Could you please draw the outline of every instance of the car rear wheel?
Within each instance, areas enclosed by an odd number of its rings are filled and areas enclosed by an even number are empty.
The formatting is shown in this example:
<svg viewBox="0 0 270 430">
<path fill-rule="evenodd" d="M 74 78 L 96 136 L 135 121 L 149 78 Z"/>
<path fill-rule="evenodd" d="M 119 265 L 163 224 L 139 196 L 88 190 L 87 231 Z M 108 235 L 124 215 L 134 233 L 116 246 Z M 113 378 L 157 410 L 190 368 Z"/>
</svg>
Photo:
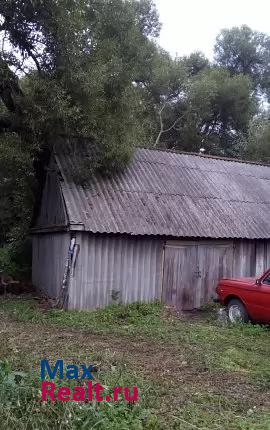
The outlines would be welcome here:
<svg viewBox="0 0 270 430">
<path fill-rule="evenodd" d="M 249 316 L 246 309 L 244 305 L 240 300 L 236 299 L 231 299 L 233 300 L 230 300 L 227 306 L 227 311 L 229 320 L 231 323 L 235 323 L 240 322 L 245 323 L 249 321 Z"/>
</svg>

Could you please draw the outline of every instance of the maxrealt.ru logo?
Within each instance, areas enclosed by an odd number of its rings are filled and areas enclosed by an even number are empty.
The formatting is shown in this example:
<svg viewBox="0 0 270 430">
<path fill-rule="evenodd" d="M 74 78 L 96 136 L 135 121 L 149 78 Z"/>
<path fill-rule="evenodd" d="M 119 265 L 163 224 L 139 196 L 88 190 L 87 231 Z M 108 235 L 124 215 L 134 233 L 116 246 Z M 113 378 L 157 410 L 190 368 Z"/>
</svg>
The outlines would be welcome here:
<svg viewBox="0 0 270 430">
<path fill-rule="evenodd" d="M 134 386 L 131 390 L 127 387 L 117 386 L 112 388 L 110 394 L 101 384 L 93 382 L 94 378 L 93 374 L 96 370 L 95 366 L 92 365 L 88 366 L 84 363 L 79 365 L 71 364 L 65 365 L 64 361 L 60 359 L 56 361 L 54 365 L 50 365 L 47 359 L 43 359 L 40 363 L 40 374 L 42 381 L 41 390 L 42 400 L 63 401 L 63 402 L 72 401 L 96 401 L 100 402 L 104 401 L 108 402 L 113 401 L 117 401 L 123 398 L 130 403 L 138 400 L 138 387 Z M 62 385 L 57 387 L 53 380 L 61 381 L 62 380 L 76 380 L 81 381 L 81 385 L 70 387 Z"/>
</svg>

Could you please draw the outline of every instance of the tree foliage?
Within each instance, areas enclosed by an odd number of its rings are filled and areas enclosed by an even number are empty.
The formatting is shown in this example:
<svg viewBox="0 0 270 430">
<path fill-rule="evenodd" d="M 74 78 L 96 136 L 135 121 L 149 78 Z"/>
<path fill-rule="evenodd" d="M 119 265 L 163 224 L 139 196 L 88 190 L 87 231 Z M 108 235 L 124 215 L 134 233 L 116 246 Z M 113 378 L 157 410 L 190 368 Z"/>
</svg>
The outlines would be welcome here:
<svg viewBox="0 0 270 430">
<path fill-rule="evenodd" d="M 251 121 L 247 136 L 243 136 L 239 143 L 239 149 L 243 158 L 250 160 L 258 161 L 263 162 L 270 163 L 270 126 L 269 113 L 266 112 L 262 115 L 257 116 Z"/>
<path fill-rule="evenodd" d="M 140 78 L 144 68 L 152 54 L 153 46 L 147 37 L 157 35 L 159 27 L 156 12 L 150 0 L 124 2 L 120 0 L 110 1 L 64 0 L 59 2 L 51 1 L 45 2 L 41 0 L 29 1 L 6 0 L 1 3 L 0 12 L 3 18 L 2 29 L 3 36 L 6 41 L 7 50 L 2 54 L 1 71 L 7 75 L 0 95 L 7 110 L 3 115 L 5 121 L 4 128 L 20 133 L 24 138 L 40 145 L 45 145 L 58 134 L 85 136 L 91 137 L 100 146 L 104 146 L 104 155 L 107 151 L 109 142 L 111 152 L 113 147 L 119 161 L 121 156 L 134 140 L 135 129 L 139 128 L 140 106 L 133 83 Z M 18 82 L 14 69 L 26 75 L 22 82 Z M 7 111 L 9 115 L 9 127 L 7 127 Z M 4 92 L 9 93 L 4 98 Z M 12 53 L 9 46 L 13 47 Z"/>
<path fill-rule="evenodd" d="M 256 90 L 264 93 L 265 91 L 269 97 L 270 95 L 269 91 L 270 85 L 270 36 L 260 32 L 254 31 L 244 24 L 242 27 L 234 27 L 231 29 L 223 29 L 217 38 L 215 48 L 215 59 L 218 65 L 223 67 L 230 71 L 233 74 L 237 74 L 241 73 L 250 77 Z"/>
<path fill-rule="evenodd" d="M 252 95 L 252 84 L 248 76 L 241 74 L 231 76 L 229 71 L 215 66 L 211 66 L 201 54 L 194 54 L 189 57 L 172 60 L 167 54 L 163 53 L 154 64 L 150 81 L 146 83 L 147 93 L 152 111 L 152 115 L 156 125 L 154 146 L 198 152 L 202 145 L 210 154 L 223 155 L 237 155 L 235 151 L 235 144 L 241 134 L 246 132 L 255 107 L 255 101 Z"/>
</svg>

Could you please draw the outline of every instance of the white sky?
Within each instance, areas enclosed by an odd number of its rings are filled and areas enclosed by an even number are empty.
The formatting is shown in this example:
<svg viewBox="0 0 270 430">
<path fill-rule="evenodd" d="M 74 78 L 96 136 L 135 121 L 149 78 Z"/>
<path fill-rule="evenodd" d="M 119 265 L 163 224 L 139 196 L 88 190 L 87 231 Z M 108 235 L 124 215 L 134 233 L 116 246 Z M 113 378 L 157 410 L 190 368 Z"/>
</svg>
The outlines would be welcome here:
<svg viewBox="0 0 270 430">
<path fill-rule="evenodd" d="M 255 30 L 270 34 L 270 0 L 165 0 L 155 0 L 160 16 L 160 20 L 163 25 L 160 38 L 160 45 L 173 55 L 186 55 L 192 52 L 200 50 L 209 58 L 212 58 L 215 39 L 221 29 L 246 24 Z"/>
</svg>

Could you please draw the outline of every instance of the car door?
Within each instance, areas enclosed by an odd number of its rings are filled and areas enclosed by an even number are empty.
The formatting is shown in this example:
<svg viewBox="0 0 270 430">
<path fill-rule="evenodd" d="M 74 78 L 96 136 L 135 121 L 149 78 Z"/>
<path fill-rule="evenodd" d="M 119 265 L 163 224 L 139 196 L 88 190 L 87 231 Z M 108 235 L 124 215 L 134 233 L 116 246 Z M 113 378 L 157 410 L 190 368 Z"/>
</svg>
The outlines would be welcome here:
<svg viewBox="0 0 270 430">
<path fill-rule="evenodd" d="M 242 287 L 239 295 L 241 299 L 244 303 L 251 318 L 255 321 L 261 322 L 270 323 L 270 273 L 266 273 L 265 277 L 260 278 L 257 282 L 254 281 L 253 285 L 247 285 L 245 289 Z"/>
<path fill-rule="evenodd" d="M 268 274 L 262 281 L 257 290 L 256 301 L 258 303 L 260 310 L 260 315 L 259 320 L 263 322 L 270 323 L 270 274 Z"/>
</svg>

